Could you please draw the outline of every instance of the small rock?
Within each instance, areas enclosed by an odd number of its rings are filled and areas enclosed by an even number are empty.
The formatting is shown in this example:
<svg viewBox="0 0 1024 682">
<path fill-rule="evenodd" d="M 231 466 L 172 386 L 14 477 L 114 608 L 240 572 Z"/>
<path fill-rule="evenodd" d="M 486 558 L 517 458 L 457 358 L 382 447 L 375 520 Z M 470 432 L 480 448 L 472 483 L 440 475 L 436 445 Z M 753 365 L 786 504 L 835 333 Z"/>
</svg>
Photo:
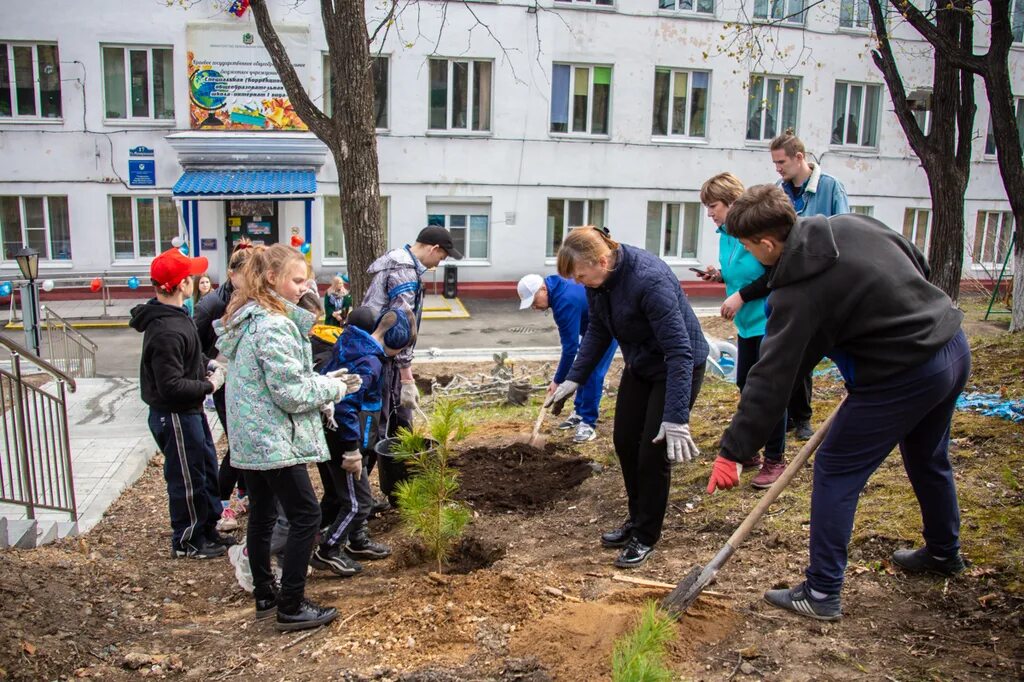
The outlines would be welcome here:
<svg viewBox="0 0 1024 682">
<path fill-rule="evenodd" d="M 761 654 L 756 644 L 754 644 L 742 649 L 738 652 L 741 657 L 745 659 L 755 659 L 761 656 Z"/>
<path fill-rule="evenodd" d="M 746 675 L 750 675 L 755 674 L 756 670 L 753 666 L 748 663 L 744 661 L 741 664 L 739 669 L 742 674 Z"/>
<path fill-rule="evenodd" d="M 415 648 L 416 642 L 414 637 L 413 636 L 409 636 L 406 640 L 405 644 L 406 648 L 412 649 Z"/>
<path fill-rule="evenodd" d="M 123 657 L 122 664 L 125 667 L 132 670 L 136 670 L 144 666 L 150 665 L 153 659 L 153 656 L 144 653 L 136 652 L 129 652 Z"/>
</svg>

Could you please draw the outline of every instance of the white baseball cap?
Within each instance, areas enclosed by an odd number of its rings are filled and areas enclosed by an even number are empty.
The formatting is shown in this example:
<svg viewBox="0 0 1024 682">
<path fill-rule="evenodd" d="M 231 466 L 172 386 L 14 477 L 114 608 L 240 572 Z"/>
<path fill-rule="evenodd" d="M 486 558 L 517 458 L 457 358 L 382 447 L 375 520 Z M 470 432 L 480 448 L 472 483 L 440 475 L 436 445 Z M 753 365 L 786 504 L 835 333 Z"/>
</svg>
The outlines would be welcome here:
<svg viewBox="0 0 1024 682">
<path fill-rule="evenodd" d="M 517 291 L 521 301 L 520 310 L 526 309 L 532 306 L 536 294 L 544 285 L 544 281 L 542 277 L 536 274 L 528 274 L 520 279 L 517 285 Z"/>
</svg>

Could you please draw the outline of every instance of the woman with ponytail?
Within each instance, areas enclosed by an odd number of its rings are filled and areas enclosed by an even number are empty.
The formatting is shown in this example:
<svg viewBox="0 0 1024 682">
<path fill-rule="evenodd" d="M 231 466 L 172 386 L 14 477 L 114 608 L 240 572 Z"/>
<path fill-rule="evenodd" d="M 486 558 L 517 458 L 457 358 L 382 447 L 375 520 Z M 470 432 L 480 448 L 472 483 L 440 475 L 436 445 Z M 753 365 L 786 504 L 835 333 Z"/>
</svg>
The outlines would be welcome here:
<svg viewBox="0 0 1024 682">
<path fill-rule="evenodd" d="M 645 250 L 616 242 L 604 231 L 590 225 L 570 231 L 558 253 L 558 271 L 560 275 L 585 285 L 591 320 L 571 370 L 547 402 L 557 415 L 567 398 L 590 376 L 613 341 L 618 341 L 626 363 L 617 397 L 613 438 L 628 497 L 628 515 L 622 526 L 601 535 L 602 546 L 623 548 L 614 565 L 623 568 L 638 566 L 647 559 L 659 539 L 668 502 L 671 463 L 690 462 L 699 452 L 689 432 L 690 410 L 698 394 L 703 378 L 708 347 L 700 326 L 675 274 L 661 259 Z"/>
</svg>

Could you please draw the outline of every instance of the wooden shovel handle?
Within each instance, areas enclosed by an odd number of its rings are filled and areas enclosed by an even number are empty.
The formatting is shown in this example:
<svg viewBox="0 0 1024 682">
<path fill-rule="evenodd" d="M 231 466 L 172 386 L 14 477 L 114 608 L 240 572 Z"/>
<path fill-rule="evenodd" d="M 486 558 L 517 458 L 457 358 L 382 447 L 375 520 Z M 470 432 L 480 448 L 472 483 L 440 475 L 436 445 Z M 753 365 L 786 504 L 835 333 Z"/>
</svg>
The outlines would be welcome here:
<svg viewBox="0 0 1024 682">
<path fill-rule="evenodd" d="M 534 425 L 531 438 L 531 443 L 537 439 L 544 418 L 547 411 L 547 407 L 543 404 L 540 409 L 539 413 Z"/>
<path fill-rule="evenodd" d="M 824 422 L 818 428 L 788 465 L 784 471 L 763 496 L 755 507 L 727 541 L 734 551 L 744 541 L 766 512 L 790 483 L 796 475 L 804 466 L 826 436 L 833 421 L 845 401 L 845 396 Z"/>
</svg>

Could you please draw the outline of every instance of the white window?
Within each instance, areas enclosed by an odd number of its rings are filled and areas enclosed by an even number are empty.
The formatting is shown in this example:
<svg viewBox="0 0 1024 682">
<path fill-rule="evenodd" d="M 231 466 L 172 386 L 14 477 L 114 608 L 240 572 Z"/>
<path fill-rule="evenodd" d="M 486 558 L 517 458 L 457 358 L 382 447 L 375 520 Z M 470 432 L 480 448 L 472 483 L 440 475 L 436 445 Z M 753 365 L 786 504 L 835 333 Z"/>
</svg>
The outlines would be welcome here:
<svg viewBox="0 0 1024 682">
<path fill-rule="evenodd" d="M 451 234 L 454 247 L 461 252 L 466 260 L 486 260 L 489 255 L 490 204 L 455 204 L 427 203 L 427 225 L 445 227 Z"/>
<path fill-rule="evenodd" d="M 613 0 L 555 0 L 557 4 L 562 4 L 580 6 L 594 6 L 611 7 L 613 4 Z"/>
<path fill-rule="evenodd" d="M 179 233 L 178 213 L 172 198 L 168 196 L 111 196 L 111 220 L 114 260 L 133 260 L 153 257 L 172 247 L 172 241 Z"/>
<path fill-rule="evenodd" d="M 902 233 L 905 238 L 916 246 L 921 252 L 927 256 L 929 250 L 931 213 L 930 209 L 914 208 L 907 208 L 905 211 Z"/>
<path fill-rule="evenodd" d="M 837 145 L 868 147 L 876 147 L 878 143 L 878 131 L 881 96 L 881 86 L 861 83 L 852 83 L 837 81 L 835 87 L 833 117 L 833 127 L 831 143 Z"/>
<path fill-rule="evenodd" d="M 754 20 L 799 24 L 803 24 L 805 13 L 803 0 L 755 0 L 754 7 Z"/>
<path fill-rule="evenodd" d="M 593 225 L 603 229 L 606 225 L 606 200 L 578 199 L 549 199 L 547 212 L 546 257 L 555 257 L 565 236 L 574 228 L 586 225 Z"/>
<path fill-rule="evenodd" d="M 652 135 L 702 139 L 707 136 L 706 124 L 710 73 L 705 71 L 693 71 L 673 70 L 666 68 L 656 68 L 655 79 Z"/>
<path fill-rule="evenodd" d="M 695 259 L 700 226 L 701 206 L 698 202 L 649 202 L 647 211 L 646 250 L 665 259 Z"/>
<path fill-rule="evenodd" d="M 340 196 L 323 196 L 323 258 L 325 262 L 330 261 L 345 260 L 347 257 L 341 213 Z M 384 231 L 385 237 L 388 233 L 388 197 L 380 196 L 380 223 Z"/>
<path fill-rule="evenodd" d="M 551 133 L 577 133 L 599 135 L 607 135 L 609 128 L 609 111 L 612 68 L 608 66 L 553 64 L 551 111 Z"/>
<path fill-rule="evenodd" d="M 374 92 L 373 113 L 375 124 L 375 128 L 379 130 L 388 128 L 388 94 L 389 72 L 389 56 L 372 56 L 371 65 Z M 323 100 L 321 108 L 327 116 L 331 116 L 333 110 L 331 70 L 330 66 L 329 55 L 323 54 L 323 81 L 324 85 Z"/>
<path fill-rule="evenodd" d="M 444 59 L 430 59 L 429 128 L 433 130 L 456 130 L 489 131 L 491 126 L 492 65 L 491 61 Z"/>
<path fill-rule="evenodd" d="M 801 82 L 800 78 L 759 74 L 751 74 L 749 84 L 746 140 L 755 141 L 769 141 L 790 127 L 796 131 Z"/>
<path fill-rule="evenodd" d="M 1015 99 L 1015 115 L 1018 133 L 1018 137 L 1023 148 L 1024 146 L 1024 98 L 1019 97 Z M 990 124 L 986 140 L 985 155 L 996 155 L 996 145 L 993 126 L 990 118 Z M 1024 6 L 1024 0 L 1020 0 L 1021 5 Z"/>
<path fill-rule="evenodd" d="M 105 119 L 174 120 L 173 49 L 126 46 L 102 46 Z"/>
<path fill-rule="evenodd" d="M 67 196 L 0 196 L 0 230 L 3 240 L 3 258 L 9 259 L 24 246 L 37 249 L 40 259 L 53 260 L 71 260 L 70 228 Z"/>
<path fill-rule="evenodd" d="M 54 44 L 34 44 L 0 43 L 0 117 L 27 118 L 58 118 L 62 117 L 61 85 L 58 47 Z"/>
<path fill-rule="evenodd" d="M 1019 43 L 1024 42 L 1024 0 L 1011 0 L 1010 7 L 1010 17 L 1012 38 L 1014 42 Z"/>
<path fill-rule="evenodd" d="M 1001 266 L 1007 255 L 1013 231 L 1013 214 L 1008 211 L 979 211 L 972 250 L 972 262 L 979 265 L 992 266 Z"/>
<path fill-rule="evenodd" d="M 869 5 L 867 0 L 841 0 L 839 25 L 844 28 L 865 29 L 871 29 L 872 22 Z"/>
<path fill-rule="evenodd" d="M 714 15 L 714 0 L 659 0 L 659 8 L 665 10 L 673 10 L 682 13 L 694 13 Z"/>
<path fill-rule="evenodd" d="M 874 213 L 874 207 L 869 205 L 850 205 L 850 213 L 873 217 Z"/>
</svg>

